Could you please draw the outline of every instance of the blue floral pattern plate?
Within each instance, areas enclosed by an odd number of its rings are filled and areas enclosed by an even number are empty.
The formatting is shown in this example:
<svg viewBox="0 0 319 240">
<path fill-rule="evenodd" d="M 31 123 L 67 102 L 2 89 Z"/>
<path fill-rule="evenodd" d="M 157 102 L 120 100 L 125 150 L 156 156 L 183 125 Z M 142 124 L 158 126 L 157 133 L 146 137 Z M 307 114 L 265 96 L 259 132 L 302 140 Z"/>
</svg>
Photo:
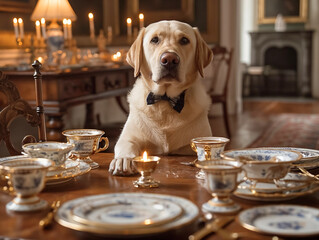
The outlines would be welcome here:
<svg viewBox="0 0 319 240">
<path fill-rule="evenodd" d="M 58 223 L 68 228 L 75 230 L 97 234 L 105 236 L 130 237 L 135 237 L 143 235 L 147 235 L 160 233 L 193 223 L 195 222 L 199 214 L 199 210 L 197 206 L 190 201 L 186 199 L 179 197 L 169 195 L 145 193 L 111 193 L 109 194 L 95 195 L 74 199 L 64 203 L 56 212 L 55 219 Z M 103 199 L 120 199 L 124 202 L 134 198 L 143 201 L 143 199 L 152 199 L 162 204 L 170 202 L 172 206 L 175 204 L 180 206 L 183 211 L 177 218 L 173 218 L 169 221 L 161 224 L 154 224 L 150 226 L 144 226 L 127 228 L 120 224 L 123 227 L 103 226 L 97 225 L 92 221 L 90 224 L 90 219 L 86 224 L 78 221 L 74 220 L 74 213 L 75 208 L 81 205 Z M 95 212 L 99 214 L 98 211 Z"/>
<path fill-rule="evenodd" d="M 238 219 L 241 225 L 246 228 L 253 231 L 286 237 L 303 237 L 317 235 L 319 234 L 319 209 L 310 207 L 294 205 L 267 205 L 265 206 L 255 207 L 243 211 L 239 214 Z"/>
</svg>

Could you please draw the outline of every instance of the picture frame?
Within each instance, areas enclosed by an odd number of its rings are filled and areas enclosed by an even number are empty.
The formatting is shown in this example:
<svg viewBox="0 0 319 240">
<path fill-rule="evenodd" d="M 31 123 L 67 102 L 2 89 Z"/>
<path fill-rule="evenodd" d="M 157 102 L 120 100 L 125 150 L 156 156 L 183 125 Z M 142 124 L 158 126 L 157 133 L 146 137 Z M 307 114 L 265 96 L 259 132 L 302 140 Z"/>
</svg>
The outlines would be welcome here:
<svg viewBox="0 0 319 240">
<path fill-rule="evenodd" d="M 259 0 L 258 5 L 258 24 L 271 24 L 275 23 L 276 18 L 278 14 L 283 15 L 285 22 L 290 23 L 303 23 L 307 21 L 308 13 L 308 0 Z"/>
<path fill-rule="evenodd" d="M 35 4 L 35 0 L 0 0 L 0 12 L 6 12 L 25 13 L 31 13 L 33 9 Z"/>
</svg>

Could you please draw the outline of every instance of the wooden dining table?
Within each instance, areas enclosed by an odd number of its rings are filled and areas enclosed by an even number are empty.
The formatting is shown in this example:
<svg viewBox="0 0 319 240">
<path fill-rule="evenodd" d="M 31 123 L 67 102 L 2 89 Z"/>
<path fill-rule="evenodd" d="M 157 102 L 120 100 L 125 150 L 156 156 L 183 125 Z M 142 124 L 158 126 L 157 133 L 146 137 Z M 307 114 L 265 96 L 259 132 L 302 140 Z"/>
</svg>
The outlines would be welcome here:
<svg viewBox="0 0 319 240">
<path fill-rule="evenodd" d="M 133 181 L 137 179 L 139 175 L 125 177 L 121 176 L 113 176 L 108 171 L 109 164 L 113 158 L 113 153 L 99 153 L 92 156 L 93 160 L 100 164 L 99 168 L 92 170 L 65 183 L 50 186 L 46 186 L 39 195 L 40 198 L 45 200 L 49 203 L 60 199 L 61 204 L 73 199 L 92 195 L 112 193 L 144 193 L 163 194 L 176 196 L 188 199 L 201 209 L 201 205 L 209 200 L 211 196 L 206 189 L 204 185 L 204 180 L 196 179 L 195 175 L 199 168 L 184 165 L 180 162 L 189 162 L 194 160 L 196 156 L 162 156 L 158 165 L 152 176 L 156 179 L 160 181 L 159 187 L 147 189 L 133 187 Z M 106 236 L 97 236 L 93 234 L 73 230 L 65 227 L 54 221 L 48 229 L 43 229 L 39 227 L 39 221 L 48 214 L 48 209 L 37 212 L 21 213 L 7 212 L 5 206 L 14 197 L 4 193 L 0 193 L 0 240 L 4 237 L 12 238 L 33 239 L 43 239 L 47 240 L 66 239 L 70 240 L 79 239 L 110 239 Z M 241 206 L 242 210 L 253 207 L 271 204 L 275 205 L 282 204 L 295 204 L 319 208 L 319 191 L 311 194 L 299 197 L 288 201 L 272 202 L 255 201 L 242 199 L 235 196 L 230 196 L 234 201 Z M 151 236 L 144 237 L 144 239 L 188 239 L 189 235 L 204 226 L 200 219 L 202 215 L 201 213 L 198 219 L 186 226 Z M 249 236 L 240 239 L 257 239 L 264 240 L 271 239 L 272 236 L 266 235 L 248 230 L 241 226 L 237 218 L 223 228 L 228 232 L 245 232 Z M 223 239 L 220 235 L 213 233 L 204 238 L 206 239 Z M 319 239 L 316 237 L 309 237 L 306 239 Z M 126 239 L 130 237 L 123 235 L 122 238 Z"/>
</svg>

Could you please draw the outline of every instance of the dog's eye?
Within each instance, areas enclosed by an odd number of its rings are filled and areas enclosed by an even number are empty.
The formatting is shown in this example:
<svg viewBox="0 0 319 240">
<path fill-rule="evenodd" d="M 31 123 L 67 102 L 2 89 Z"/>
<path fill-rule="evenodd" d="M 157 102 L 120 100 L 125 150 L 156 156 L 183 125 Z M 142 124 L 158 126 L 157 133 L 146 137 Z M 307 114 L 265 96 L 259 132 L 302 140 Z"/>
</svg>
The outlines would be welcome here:
<svg viewBox="0 0 319 240">
<path fill-rule="evenodd" d="M 159 38 L 158 37 L 154 37 L 151 39 L 151 43 L 156 44 L 159 42 Z"/>
<path fill-rule="evenodd" d="M 190 42 L 188 38 L 184 37 L 183 36 L 180 40 L 180 44 L 183 45 L 185 45 L 189 43 Z"/>
</svg>

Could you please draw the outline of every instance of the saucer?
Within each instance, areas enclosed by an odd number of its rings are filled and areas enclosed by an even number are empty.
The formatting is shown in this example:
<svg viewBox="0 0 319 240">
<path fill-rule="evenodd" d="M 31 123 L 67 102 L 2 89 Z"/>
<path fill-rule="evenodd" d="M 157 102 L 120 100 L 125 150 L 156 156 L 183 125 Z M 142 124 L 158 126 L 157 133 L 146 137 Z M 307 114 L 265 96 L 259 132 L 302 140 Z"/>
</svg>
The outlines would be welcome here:
<svg viewBox="0 0 319 240">
<path fill-rule="evenodd" d="M 296 182 L 290 181 L 292 182 L 287 182 L 283 180 L 278 180 L 277 183 L 265 182 L 257 182 L 254 186 L 248 182 L 247 181 L 243 182 L 237 186 L 240 189 L 247 189 L 251 191 L 253 193 L 281 193 L 293 190 L 296 190 L 307 187 L 307 182 Z"/>
<path fill-rule="evenodd" d="M 78 166 L 75 167 L 68 170 L 66 170 L 62 171 L 59 175 L 47 176 L 46 179 L 46 185 L 53 185 L 63 183 L 69 181 L 75 177 L 82 175 L 90 171 L 91 169 L 90 165 L 82 161 L 78 161 Z"/>
<path fill-rule="evenodd" d="M 48 177 L 57 176 L 64 173 L 65 171 L 69 171 L 75 168 L 79 165 L 79 163 L 78 161 L 74 161 L 70 159 L 67 159 L 64 165 L 65 166 L 57 166 L 49 168 L 49 171 L 48 171 L 46 176 Z"/>
<path fill-rule="evenodd" d="M 294 205 L 267 205 L 265 206 L 255 207 L 243 211 L 239 214 L 238 219 L 241 225 L 246 228 L 253 231 L 274 235 L 286 237 L 302 237 L 318 235 L 319 233 L 319 209 L 311 207 L 302 206 Z"/>
</svg>

